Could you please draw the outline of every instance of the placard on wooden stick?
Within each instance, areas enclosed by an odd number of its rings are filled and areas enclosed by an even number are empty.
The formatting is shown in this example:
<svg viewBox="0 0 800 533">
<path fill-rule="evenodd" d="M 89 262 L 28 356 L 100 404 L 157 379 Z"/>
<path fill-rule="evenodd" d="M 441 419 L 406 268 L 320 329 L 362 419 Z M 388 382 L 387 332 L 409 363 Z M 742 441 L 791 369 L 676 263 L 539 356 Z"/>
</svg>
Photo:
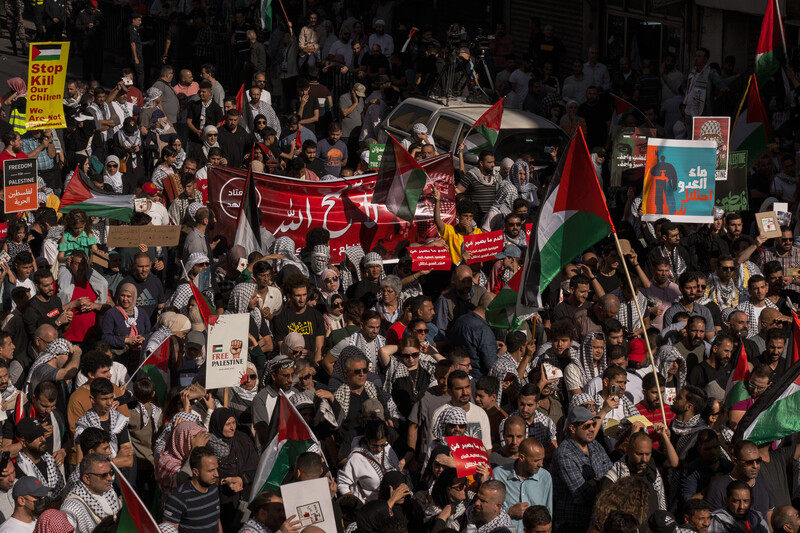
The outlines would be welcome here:
<svg viewBox="0 0 800 533">
<path fill-rule="evenodd" d="M 149 246 L 175 246 L 179 243 L 181 226 L 121 226 L 111 226 L 109 229 L 107 243 L 109 247 L 138 247 L 140 243 Z"/>
<path fill-rule="evenodd" d="M 781 232 L 777 214 L 775 211 L 756 213 L 756 220 L 758 229 L 761 235 L 769 239 L 781 237 Z"/>
</svg>

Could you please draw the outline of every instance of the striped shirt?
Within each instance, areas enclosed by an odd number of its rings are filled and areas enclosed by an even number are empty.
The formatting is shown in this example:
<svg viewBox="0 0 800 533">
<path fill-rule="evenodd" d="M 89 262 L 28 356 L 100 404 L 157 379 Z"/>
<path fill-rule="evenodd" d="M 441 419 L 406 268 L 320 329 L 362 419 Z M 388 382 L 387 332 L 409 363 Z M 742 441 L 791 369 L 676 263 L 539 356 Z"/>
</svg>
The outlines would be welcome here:
<svg viewBox="0 0 800 533">
<path fill-rule="evenodd" d="M 163 515 L 164 520 L 177 524 L 179 533 L 219 533 L 218 523 L 220 516 L 220 505 L 218 489 L 216 485 L 211 486 L 205 494 L 196 490 L 191 481 L 187 481 L 174 491 L 166 503 Z"/>
</svg>

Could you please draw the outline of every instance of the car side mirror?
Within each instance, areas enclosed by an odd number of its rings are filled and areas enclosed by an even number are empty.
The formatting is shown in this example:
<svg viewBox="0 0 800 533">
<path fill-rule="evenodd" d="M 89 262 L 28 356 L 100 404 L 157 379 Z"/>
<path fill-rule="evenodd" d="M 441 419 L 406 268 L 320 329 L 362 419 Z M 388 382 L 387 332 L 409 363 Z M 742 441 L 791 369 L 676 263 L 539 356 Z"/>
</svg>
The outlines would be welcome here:
<svg viewBox="0 0 800 533">
<path fill-rule="evenodd" d="M 476 154 L 469 152 L 465 150 L 464 153 L 464 158 L 465 164 L 474 165 L 478 165 L 479 159 L 478 154 Z"/>
</svg>

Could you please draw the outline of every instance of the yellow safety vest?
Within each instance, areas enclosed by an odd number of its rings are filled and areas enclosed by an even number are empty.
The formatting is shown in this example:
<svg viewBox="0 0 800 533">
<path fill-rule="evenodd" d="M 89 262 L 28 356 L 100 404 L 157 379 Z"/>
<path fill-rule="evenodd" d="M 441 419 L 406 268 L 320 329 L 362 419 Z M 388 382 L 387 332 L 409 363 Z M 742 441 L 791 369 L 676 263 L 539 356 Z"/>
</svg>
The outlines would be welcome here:
<svg viewBox="0 0 800 533">
<path fill-rule="evenodd" d="M 9 122 L 13 129 L 13 130 L 21 135 L 25 134 L 27 130 L 26 127 L 25 115 L 16 108 L 12 109 L 10 118 Z"/>
</svg>

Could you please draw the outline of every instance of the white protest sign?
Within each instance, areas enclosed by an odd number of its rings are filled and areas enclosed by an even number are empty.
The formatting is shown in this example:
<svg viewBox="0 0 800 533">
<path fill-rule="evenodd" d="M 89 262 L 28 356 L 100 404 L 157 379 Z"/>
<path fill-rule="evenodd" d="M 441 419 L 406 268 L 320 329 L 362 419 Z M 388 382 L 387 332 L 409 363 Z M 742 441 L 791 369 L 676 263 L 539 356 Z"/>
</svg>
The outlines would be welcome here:
<svg viewBox="0 0 800 533">
<path fill-rule="evenodd" d="M 313 525 L 319 527 L 327 533 L 337 533 L 336 522 L 334 516 L 329 487 L 327 477 L 287 484 L 281 486 L 281 492 L 286 518 L 296 515 L 296 519 L 301 522 L 301 529 Z"/>
<path fill-rule="evenodd" d="M 227 314 L 216 316 L 216 322 L 208 325 L 208 337 L 206 349 L 206 389 L 214 389 L 238 386 L 246 372 L 248 348 L 248 338 L 250 314 L 245 313 L 241 314 Z"/>
</svg>

